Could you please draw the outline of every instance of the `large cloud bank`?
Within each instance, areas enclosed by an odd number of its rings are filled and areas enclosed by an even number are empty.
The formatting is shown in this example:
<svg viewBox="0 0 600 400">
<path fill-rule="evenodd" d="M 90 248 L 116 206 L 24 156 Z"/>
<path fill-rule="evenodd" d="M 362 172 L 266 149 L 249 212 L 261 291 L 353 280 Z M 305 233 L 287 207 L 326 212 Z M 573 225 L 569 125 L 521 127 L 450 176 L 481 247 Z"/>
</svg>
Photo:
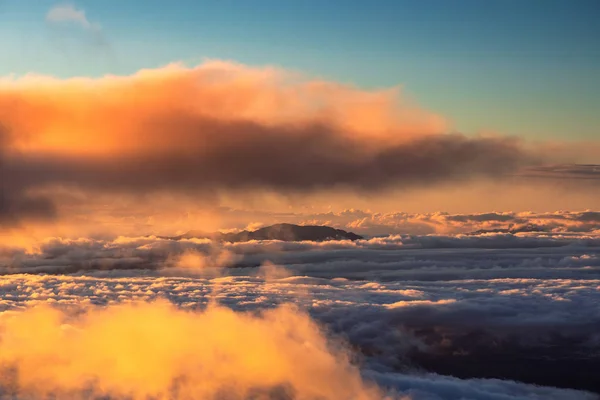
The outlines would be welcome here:
<svg viewBox="0 0 600 400">
<path fill-rule="evenodd" d="M 306 79 L 287 72 L 270 68 L 253 68 L 225 62 L 209 62 L 193 68 L 174 65 L 121 77 L 59 79 L 35 76 L 0 79 L 0 171 L 4 177 L 0 219 L 53 217 L 55 211 L 51 196 L 40 197 L 41 188 L 67 186 L 89 191 L 144 193 L 163 190 L 189 192 L 259 188 L 281 192 L 308 191 L 343 187 L 360 190 L 430 185 L 441 181 L 470 179 L 479 176 L 499 176 L 535 161 L 515 139 L 500 137 L 472 137 L 445 133 L 448 128 L 439 116 L 423 110 L 400 98 L 397 90 L 365 91 L 335 83 Z"/>
</svg>

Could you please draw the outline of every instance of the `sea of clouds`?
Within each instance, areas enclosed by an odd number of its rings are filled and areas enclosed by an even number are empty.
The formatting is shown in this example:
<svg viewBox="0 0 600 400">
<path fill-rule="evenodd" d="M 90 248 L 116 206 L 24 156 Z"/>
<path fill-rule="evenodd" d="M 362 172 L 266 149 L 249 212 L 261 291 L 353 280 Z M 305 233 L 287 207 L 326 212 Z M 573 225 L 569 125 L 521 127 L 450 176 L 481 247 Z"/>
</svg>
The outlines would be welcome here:
<svg viewBox="0 0 600 400">
<path fill-rule="evenodd" d="M 600 361 L 600 237 L 590 232 L 548 232 L 544 233 L 488 233 L 473 235 L 395 235 L 355 241 L 214 243 L 208 240 L 171 240 L 152 237 L 102 239 L 46 239 L 31 249 L 5 246 L 1 251 L 0 308 L 0 360 L 4 368 L 2 393 L 9 398 L 77 398 L 111 398 L 396 399 L 594 399 L 600 388 L 596 380 Z"/>
<path fill-rule="evenodd" d="M 211 60 L 193 67 L 178 63 L 121 76 L 59 78 L 32 74 L 0 78 L 0 231 L 9 238 L 0 240 L 0 397 L 8 399 L 274 399 L 320 400 L 433 399 L 594 399 L 600 390 L 597 377 L 600 366 L 600 213 L 593 211 L 544 213 L 428 214 L 384 213 L 356 210 L 307 214 L 350 199 L 394 199 L 393 192 L 402 193 L 401 202 L 442 198 L 410 209 L 452 209 L 444 197 L 447 190 L 463 209 L 479 209 L 495 197 L 520 209 L 537 209 L 597 207 L 599 166 L 580 163 L 598 159 L 596 143 L 530 143 L 514 137 L 456 133 L 444 118 L 413 103 L 396 88 L 368 91 L 271 67 L 253 67 L 227 61 Z M 177 241 L 143 234 L 172 232 L 195 226 L 231 229 L 281 222 L 330 225 L 364 234 L 366 239 L 353 242 L 251 242 L 231 244 L 194 239 Z M 48 12 L 47 23 L 75 22 L 103 44 L 102 26 L 88 20 L 83 11 L 64 4 Z M 235 205 L 271 207 L 258 199 L 274 197 L 301 205 L 306 214 L 242 213 Z M 24 244 L 27 236 L 47 238 Z M 465 195 L 464 189 L 487 196 Z"/>
</svg>

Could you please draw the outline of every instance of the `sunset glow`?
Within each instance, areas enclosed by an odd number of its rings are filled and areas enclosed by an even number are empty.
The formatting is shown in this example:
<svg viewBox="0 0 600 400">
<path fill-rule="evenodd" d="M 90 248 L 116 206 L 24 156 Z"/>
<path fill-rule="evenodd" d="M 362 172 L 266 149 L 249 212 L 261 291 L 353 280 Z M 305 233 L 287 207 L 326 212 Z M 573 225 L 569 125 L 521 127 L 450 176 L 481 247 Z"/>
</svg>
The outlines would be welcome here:
<svg viewBox="0 0 600 400">
<path fill-rule="evenodd" d="M 0 399 L 113 400 L 593 400 L 600 396 L 600 309 L 600 101 L 599 4 L 593 0 L 557 1 L 384 0 L 374 3 L 350 1 L 192 1 L 158 2 L 0 0 Z"/>
</svg>

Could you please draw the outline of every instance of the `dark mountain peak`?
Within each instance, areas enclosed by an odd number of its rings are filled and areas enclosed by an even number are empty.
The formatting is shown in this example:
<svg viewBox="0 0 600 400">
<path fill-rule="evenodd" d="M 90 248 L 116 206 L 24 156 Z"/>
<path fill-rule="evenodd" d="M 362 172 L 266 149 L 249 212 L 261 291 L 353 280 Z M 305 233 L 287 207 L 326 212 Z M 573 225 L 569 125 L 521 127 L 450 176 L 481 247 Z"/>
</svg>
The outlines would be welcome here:
<svg viewBox="0 0 600 400">
<path fill-rule="evenodd" d="M 354 233 L 326 226 L 320 226 L 298 225 L 286 223 L 281 223 L 258 229 L 254 231 L 244 231 L 233 233 L 207 233 L 199 231 L 191 231 L 179 236 L 170 238 L 175 240 L 195 238 L 207 238 L 220 241 L 233 242 L 241 242 L 255 240 L 305 241 L 351 240 L 356 240 L 363 239 L 363 237 Z"/>
</svg>

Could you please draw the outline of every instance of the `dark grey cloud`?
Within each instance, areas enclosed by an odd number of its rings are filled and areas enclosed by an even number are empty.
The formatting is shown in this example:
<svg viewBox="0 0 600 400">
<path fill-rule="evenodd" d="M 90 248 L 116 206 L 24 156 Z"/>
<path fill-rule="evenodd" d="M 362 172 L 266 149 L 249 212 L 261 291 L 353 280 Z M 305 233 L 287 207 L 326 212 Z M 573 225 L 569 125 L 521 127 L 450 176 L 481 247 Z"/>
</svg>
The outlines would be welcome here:
<svg viewBox="0 0 600 400">
<path fill-rule="evenodd" d="M 507 214 L 491 213 L 481 213 L 483 214 L 460 215 L 452 215 L 447 217 L 448 220 L 462 222 L 469 222 L 473 221 L 476 222 L 499 221 L 499 222 L 514 221 L 515 219 L 514 215 Z"/>
<path fill-rule="evenodd" d="M 23 219 L 28 220 L 45 220 L 54 218 L 56 215 L 56 207 L 52 200 L 46 197 L 36 195 L 27 193 L 28 187 L 20 184 L 13 174 L 17 172 L 13 170 L 7 157 L 8 147 L 13 138 L 7 128 L 0 124 L 0 227 L 7 225 L 13 226 L 19 224 Z"/>
<path fill-rule="evenodd" d="M 444 181 L 468 179 L 480 176 L 500 176 L 533 161 L 514 140 L 505 138 L 487 139 L 470 138 L 457 134 L 428 136 L 365 153 L 360 143 L 345 139 L 340 133 L 325 126 L 313 126 L 305 128 L 277 127 L 273 128 L 251 123 L 226 123 L 202 120 L 193 120 L 186 123 L 179 121 L 148 132 L 149 135 L 172 136 L 185 148 L 177 150 L 157 148 L 144 153 L 96 157 L 20 155 L 5 158 L 4 162 L 12 168 L 11 182 L 22 187 L 47 184 L 68 184 L 99 189 L 152 191 L 161 189 L 188 190 L 217 188 L 238 189 L 253 187 L 295 191 L 316 190 L 339 186 L 363 190 L 430 185 Z"/>
<path fill-rule="evenodd" d="M 411 188 L 491 176 L 500 177 L 534 160 L 514 140 L 505 138 L 485 139 L 467 137 L 459 134 L 426 136 L 403 143 L 365 152 L 363 142 L 351 140 L 333 128 L 315 125 L 303 128 L 286 126 L 270 127 L 244 122 L 223 122 L 195 118 L 186 120 L 181 118 L 148 127 L 148 137 L 173 137 L 174 145 L 158 146 L 132 154 L 122 153 L 107 156 L 47 155 L 4 151 L 1 159 L 5 196 L 13 203 L 19 203 L 19 198 L 34 190 L 53 185 L 65 185 L 89 190 L 134 193 L 150 193 L 161 190 L 195 192 L 222 190 L 268 189 L 287 193 L 313 191 L 335 188 L 346 188 L 359 191 L 371 191 L 392 188 Z M 13 208 L 13 214 L 39 210 L 39 214 L 51 214 L 50 199 L 23 199 L 29 203 L 23 210 Z"/>
</svg>

